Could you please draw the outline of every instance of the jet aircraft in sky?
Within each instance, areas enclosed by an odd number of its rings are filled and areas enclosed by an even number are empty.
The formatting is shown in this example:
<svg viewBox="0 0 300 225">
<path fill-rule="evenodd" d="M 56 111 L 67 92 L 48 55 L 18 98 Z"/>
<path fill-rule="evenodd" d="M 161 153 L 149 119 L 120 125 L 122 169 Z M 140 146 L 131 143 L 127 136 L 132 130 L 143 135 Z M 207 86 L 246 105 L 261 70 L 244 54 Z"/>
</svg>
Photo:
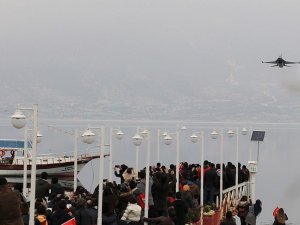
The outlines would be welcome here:
<svg viewBox="0 0 300 225">
<path fill-rule="evenodd" d="M 276 64 L 271 66 L 271 67 L 275 67 L 277 66 L 281 68 L 285 67 L 283 66 L 288 66 L 289 68 L 289 66 L 285 64 L 296 64 L 300 63 L 300 62 L 293 62 L 285 61 L 282 57 L 282 55 L 280 55 L 275 61 L 271 61 L 267 62 L 262 61 L 262 63 L 265 63 Z"/>
</svg>

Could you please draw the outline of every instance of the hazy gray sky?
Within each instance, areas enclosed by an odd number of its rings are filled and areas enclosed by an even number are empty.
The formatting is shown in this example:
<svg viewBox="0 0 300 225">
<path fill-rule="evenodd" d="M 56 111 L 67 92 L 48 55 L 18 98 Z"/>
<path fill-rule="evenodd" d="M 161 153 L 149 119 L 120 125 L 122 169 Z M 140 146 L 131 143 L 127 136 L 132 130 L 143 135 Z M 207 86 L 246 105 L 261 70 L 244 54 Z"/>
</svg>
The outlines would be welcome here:
<svg viewBox="0 0 300 225">
<path fill-rule="evenodd" d="M 288 110 L 292 112 L 283 119 L 291 121 L 298 120 L 299 109 L 298 92 L 300 80 L 298 66 L 281 70 L 261 64 L 261 60 L 274 60 L 282 53 L 287 60 L 300 60 L 298 49 L 299 29 L 298 1 L 227 1 L 223 3 L 216 1 L 127 1 L 1 1 L 0 14 L 1 83 L 0 93 L 5 96 L 13 87 L 14 93 L 2 100 L 4 107 L 11 108 L 17 103 L 39 103 L 40 109 L 47 117 L 112 118 L 136 118 L 165 119 L 170 117 L 176 119 L 189 115 L 191 119 L 208 119 L 209 113 L 213 120 L 218 119 L 242 120 L 246 118 L 252 120 L 273 120 Z M 256 114 L 257 110 L 265 114 Z"/>
<path fill-rule="evenodd" d="M 61 1 L 27 1 L 1 0 L 0 5 L 0 86 L 1 104 L 0 117 L 6 119 L 8 112 L 12 112 L 18 103 L 25 105 L 39 104 L 41 120 L 49 118 L 56 119 L 128 119 L 216 121 L 299 122 L 300 106 L 300 75 L 299 64 L 289 68 L 271 68 L 266 64 L 262 64 L 261 60 L 274 60 L 282 53 L 286 60 L 299 61 L 300 19 L 299 8 L 300 2 L 296 0 L 211 1 L 191 0 L 134 0 L 78 1 L 65 0 Z M 289 144 L 287 155 L 296 154 L 298 159 L 296 138 L 292 141 L 286 133 L 278 138 L 270 137 L 269 145 L 282 146 Z M 274 150 L 272 155 L 276 163 L 272 164 L 270 174 L 280 170 L 278 159 L 284 161 Z M 290 183 L 295 180 L 284 181 L 289 178 L 284 175 L 283 182 Z M 296 208 L 300 202 L 298 198 L 296 203 L 290 203 Z M 274 199 L 282 194 L 279 188 Z M 296 159 L 287 158 L 283 165 L 288 165 L 286 161 Z M 265 177 L 258 182 L 268 182 Z M 296 169 L 289 172 L 296 174 Z M 299 186 L 299 179 L 294 186 Z"/>
</svg>

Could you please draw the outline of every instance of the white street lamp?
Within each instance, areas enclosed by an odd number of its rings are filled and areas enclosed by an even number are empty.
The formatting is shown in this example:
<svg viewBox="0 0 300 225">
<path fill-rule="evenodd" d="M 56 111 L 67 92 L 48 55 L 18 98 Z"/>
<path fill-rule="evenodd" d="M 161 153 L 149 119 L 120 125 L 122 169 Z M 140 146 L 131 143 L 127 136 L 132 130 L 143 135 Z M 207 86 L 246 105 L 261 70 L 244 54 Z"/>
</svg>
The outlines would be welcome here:
<svg viewBox="0 0 300 225">
<path fill-rule="evenodd" d="M 23 195 L 26 196 L 27 196 L 27 176 L 28 170 L 27 172 L 28 158 L 28 144 L 29 140 L 28 135 L 28 131 L 32 131 L 32 129 L 27 129 L 29 128 L 25 127 L 24 138 L 24 148 L 23 165 Z M 42 140 L 42 136 L 43 136 L 38 130 L 37 135 L 37 143 L 40 143 Z"/>
<path fill-rule="evenodd" d="M 136 160 L 135 171 L 138 172 L 139 164 L 139 155 L 140 147 L 142 143 L 143 137 L 138 133 L 138 129 L 137 128 L 137 133 L 132 137 L 133 141 L 133 143 L 136 147 Z"/>
<path fill-rule="evenodd" d="M 35 201 L 36 181 L 36 167 L 37 147 L 38 123 L 38 106 L 39 105 L 35 104 L 30 108 L 20 108 L 16 111 L 14 115 L 11 116 L 11 120 L 12 124 L 15 128 L 20 129 L 24 127 L 26 123 L 26 116 L 22 114 L 21 110 L 22 111 L 23 111 L 27 110 L 32 111 L 33 123 L 33 133 L 32 150 L 32 154 L 31 175 L 31 187 L 30 202 L 29 223 L 30 225 L 34 225 L 34 217 Z M 26 152 L 26 156 L 27 158 L 27 154 Z"/>
<path fill-rule="evenodd" d="M 166 145 L 171 145 L 173 139 L 168 133 L 167 136 L 164 137 L 164 141 Z"/>
<path fill-rule="evenodd" d="M 22 112 L 20 109 L 17 109 L 13 115 L 11 117 L 11 122 L 14 127 L 18 129 L 20 129 L 24 127 L 26 123 L 26 117 Z"/>
<path fill-rule="evenodd" d="M 235 134 L 233 130 L 229 130 L 227 133 L 228 137 L 233 137 L 234 135 Z"/>
<path fill-rule="evenodd" d="M 224 162 L 223 155 L 223 129 L 221 129 L 220 134 L 221 139 L 220 142 L 220 195 L 219 193 L 220 197 L 220 207 L 222 207 L 223 197 L 223 160 Z M 217 139 L 219 135 L 217 131 L 215 130 L 214 129 L 211 133 L 211 138 L 213 139 Z"/>
<path fill-rule="evenodd" d="M 121 131 L 123 130 L 118 129 L 110 128 L 110 149 L 109 166 L 109 181 L 112 182 L 113 178 L 112 179 L 113 173 L 113 164 L 112 166 L 113 162 L 113 136 L 115 136 L 117 140 L 122 140 L 124 135 L 125 134 Z M 114 132 L 115 130 L 115 134 Z"/>
<path fill-rule="evenodd" d="M 103 179 L 104 159 L 104 145 L 105 131 L 104 126 L 100 127 L 93 127 L 93 129 L 97 129 L 101 130 L 99 132 L 100 152 L 100 156 L 99 175 L 99 186 L 98 205 L 98 216 L 97 223 L 98 225 L 102 225 L 102 212 L 103 192 Z M 82 138 L 83 136 L 83 142 L 88 144 L 92 144 L 94 142 L 95 138 L 95 134 L 89 128 L 83 133 Z"/>
<path fill-rule="evenodd" d="M 248 133 L 248 129 L 244 127 L 245 128 L 242 128 L 241 132 L 243 135 L 247 135 Z"/>
<path fill-rule="evenodd" d="M 166 130 L 162 133 L 160 129 L 158 129 L 157 132 L 157 162 L 160 162 L 160 148 L 161 138 L 164 139 L 168 134 Z"/>
<path fill-rule="evenodd" d="M 92 132 L 90 128 L 87 128 L 83 134 L 82 133 L 83 142 L 88 144 L 92 144 L 95 140 L 95 133 Z"/>
<path fill-rule="evenodd" d="M 217 139 L 218 135 L 219 135 L 216 130 L 213 130 L 211 133 L 211 138 L 213 139 Z"/>
<path fill-rule="evenodd" d="M 77 188 L 77 184 L 78 170 L 78 161 L 77 163 L 78 157 L 78 129 L 75 129 L 74 138 L 74 166 L 74 186 L 73 188 L 74 192 L 75 192 Z"/>
<path fill-rule="evenodd" d="M 180 191 L 179 190 L 179 145 L 180 147 L 179 142 L 179 131 L 177 130 L 175 134 L 176 136 L 176 192 Z M 164 137 L 164 141 L 166 145 L 171 145 L 173 138 L 169 135 L 173 135 L 172 134 L 168 134 L 168 135 Z"/>
<path fill-rule="evenodd" d="M 145 211 L 145 217 L 148 218 L 149 201 L 150 185 L 150 181 L 149 183 L 150 177 L 150 157 L 151 139 L 150 141 L 151 134 L 150 130 L 144 130 L 148 132 L 144 132 L 144 138 L 148 139 L 147 140 L 147 148 L 146 165 L 146 175 L 145 192 L 145 208 L 144 213 Z M 147 225 L 146 221 L 144 224 Z"/>
<path fill-rule="evenodd" d="M 192 132 L 194 133 L 190 136 L 192 143 L 197 143 L 200 138 L 201 144 L 200 152 L 201 164 L 201 176 L 200 199 L 200 205 L 201 209 L 200 216 L 200 225 L 203 225 L 203 216 L 204 194 L 203 187 L 204 189 L 204 133 L 202 132 L 200 132 L 200 137 L 197 136 L 196 132 Z"/>
<path fill-rule="evenodd" d="M 239 154 L 239 128 L 236 128 L 236 161 L 235 165 L 236 169 L 235 180 L 235 186 L 236 198 L 238 198 L 238 174 L 239 176 L 238 172 Z M 248 131 L 246 128 L 244 128 L 241 130 L 241 134 L 243 135 L 247 135 Z M 233 137 L 235 133 L 233 132 L 235 131 L 229 130 L 227 133 L 229 137 Z"/>
<path fill-rule="evenodd" d="M 122 140 L 124 135 L 125 134 L 121 131 L 123 130 L 118 129 L 115 135 L 118 140 Z M 113 128 L 113 130 L 114 130 L 114 129 Z"/>
</svg>

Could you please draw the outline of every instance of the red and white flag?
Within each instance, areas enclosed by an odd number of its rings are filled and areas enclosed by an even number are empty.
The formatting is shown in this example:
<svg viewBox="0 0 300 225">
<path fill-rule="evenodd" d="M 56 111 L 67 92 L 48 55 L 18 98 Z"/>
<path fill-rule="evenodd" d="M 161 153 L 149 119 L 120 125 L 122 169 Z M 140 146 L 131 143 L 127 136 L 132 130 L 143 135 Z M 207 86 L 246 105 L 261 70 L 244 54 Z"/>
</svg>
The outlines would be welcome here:
<svg viewBox="0 0 300 225">
<path fill-rule="evenodd" d="M 64 223 L 61 225 L 76 225 L 76 221 L 75 218 L 73 218 Z"/>
<path fill-rule="evenodd" d="M 277 214 L 279 210 L 279 209 L 278 205 L 274 210 L 273 213 L 274 218 Z"/>
</svg>

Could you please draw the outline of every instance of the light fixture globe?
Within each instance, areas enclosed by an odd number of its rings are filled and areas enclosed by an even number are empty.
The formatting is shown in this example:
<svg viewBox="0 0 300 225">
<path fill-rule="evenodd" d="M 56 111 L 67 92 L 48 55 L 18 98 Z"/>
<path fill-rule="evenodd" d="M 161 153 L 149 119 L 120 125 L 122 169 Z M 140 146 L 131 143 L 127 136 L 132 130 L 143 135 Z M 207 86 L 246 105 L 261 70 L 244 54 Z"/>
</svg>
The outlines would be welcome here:
<svg viewBox="0 0 300 225">
<path fill-rule="evenodd" d="M 140 146 L 142 142 L 143 137 L 141 136 L 137 133 L 132 137 L 133 140 L 133 144 L 136 146 Z"/>
<path fill-rule="evenodd" d="M 117 134 L 115 134 L 117 139 L 120 140 L 122 140 L 123 136 L 124 136 L 124 132 L 123 134 L 122 130 L 119 129 L 116 133 Z"/>
<path fill-rule="evenodd" d="M 215 130 L 211 132 L 211 137 L 212 139 L 216 139 L 217 138 L 219 134 L 218 135 L 217 130 L 216 132 Z"/>
<path fill-rule="evenodd" d="M 24 127 L 26 123 L 26 117 L 20 110 L 16 110 L 14 114 L 11 117 L 11 122 L 14 127 L 18 129 L 20 129 Z"/>
<path fill-rule="evenodd" d="M 180 130 L 184 130 L 182 131 L 187 130 L 187 128 L 184 124 L 183 126 L 181 126 Z"/>
<path fill-rule="evenodd" d="M 227 133 L 228 137 L 233 137 L 235 133 L 233 132 L 235 131 L 229 130 Z"/>
<path fill-rule="evenodd" d="M 198 136 L 194 133 L 190 136 L 191 142 L 196 143 L 198 142 Z"/>
<path fill-rule="evenodd" d="M 163 137 L 166 137 L 168 134 L 169 133 L 165 130 L 162 134 Z"/>
<path fill-rule="evenodd" d="M 43 135 L 38 131 L 37 134 L 37 143 L 41 143 Z"/>
<path fill-rule="evenodd" d="M 242 128 L 241 132 L 243 136 L 244 135 L 247 135 L 248 133 L 248 129 L 246 128 Z"/>
<path fill-rule="evenodd" d="M 168 135 L 164 137 L 164 143 L 167 145 L 171 145 L 172 141 L 173 138 L 170 136 Z"/>
<path fill-rule="evenodd" d="M 87 128 L 83 134 L 82 135 L 83 140 L 82 138 L 82 140 L 84 143 L 91 144 L 95 141 L 95 133 L 93 133 L 88 127 L 88 130 Z"/>
<path fill-rule="evenodd" d="M 145 129 L 141 132 L 141 136 L 144 137 L 146 137 L 148 135 L 148 131 L 149 130 Z"/>
</svg>

